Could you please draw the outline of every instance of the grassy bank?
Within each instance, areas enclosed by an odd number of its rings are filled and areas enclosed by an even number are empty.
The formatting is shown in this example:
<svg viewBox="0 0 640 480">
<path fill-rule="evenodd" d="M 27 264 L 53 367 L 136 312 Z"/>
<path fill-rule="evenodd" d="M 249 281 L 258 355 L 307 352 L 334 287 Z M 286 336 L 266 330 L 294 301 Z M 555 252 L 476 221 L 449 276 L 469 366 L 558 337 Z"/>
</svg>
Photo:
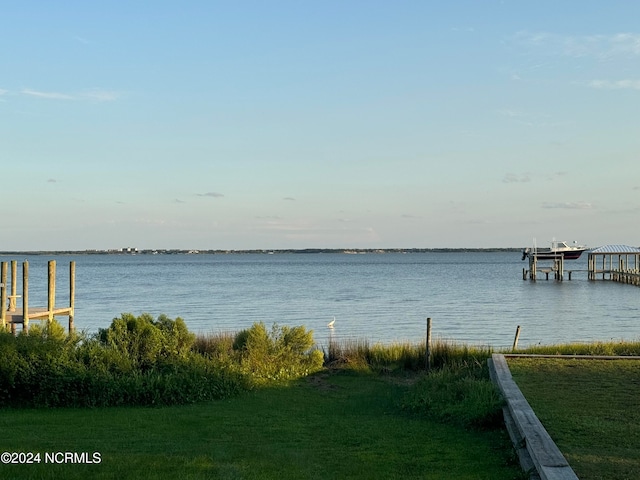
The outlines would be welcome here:
<svg viewBox="0 0 640 480">
<path fill-rule="evenodd" d="M 516 358 L 508 361 L 513 376 L 534 410 L 581 480 L 632 480 L 640 477 L 640 414 L 640 360 L 593 360 Z M 611 352 L 617 349 L 637 355 L 634 344 L 602 344 L 592 346 L 591 350 Z M 559 348 L 564 352 L 575 348 Z"/>
<path fill-rule="evenodd" d="M 236 334 L 193 336 L 179 319 L 124 316 L 94 337 L 62 337 L 54 330 L 33 332 L 28 336 L 0 335 L 0 352 L 6 361 L 0 365 L 0 396 L 5 407 L 0 418 L 0 451 L 39 453 L 40 464 L 0 465 L 0 476 L 10 478 L 275 478 L 403 478 L 520 479 L 519 469 L 510 462 L 512 454 L 499 420 L 501 400 L 485 375 L 487 350 L 440 344 L 434 349 L 432 374 L 424 376 L 424 346 L 400 345 L 332 344 L 326 353 L 313 349 L 311 333 L 300 327 L 265 327 L 262 323 Z M 47 463 L 47 453 L 70 452 L 93 459 L 97 451 L 100 464 Z"/>
<path fill-rule="evenodd" d="M 0 478 L 227 478 L 231 479 L 346 478 L 522 479 L 526 476 L 510 461 L 513 455 L 501 422 L 502 400 L 488 378 L 487 361 L 493 349 L 436 341 L 432 347 L 431 372 L 425 375 L 425 348 L 423 344 L 370 345 L 367 341 L 331 343 L 323 353 L 313 346 L 312 332 L 300 327 L 265 327 L 262 323 L 235 334 L 194 336 L 180 319 L 123 316 L 93 337 L 66 337 L 52 327 L 16 337 L 0 332 L 0 399 L 2 403 L 0 451 L 40 453 L 40 464 L 0 466 Z M 596 344 L 551 347 L 534 353 L 637 354 L 640 344 Z M 550 367 L 538 380 L 552 385 L 549 396 L 568 387 L 584 394 L 584 385 L 573 383 Z M 46 453 L 71 452 L 91 458 L 98 451 L 100 464 L 46 463 Z M 548 410 L 549 419 L 571 417 L 578 401 L 563 410 Z M 593 456 L 597 453 L 576 453 L 575 458 Z M 636 461 L 619 455 L 620 463 Z M 600 452 L 601 459 L 615 450 Z M 553 404 L 543 397 L 541 406 Z"/>
<path fill-rule="evenodd" d="M 521 479 L 518 468 L 509 462 L 511 454 L 502 431 L 469 429 L 454 423 L 447 423 L 404 409 L 402 403 L 411 388 L 409 377 L 401 375 L 376 375 L 340 370 L 324 371 L 279 387 L 263 387 L 231 399 L 193 405 L 155 408 L 37 409 L 5 410 L 0 418 L 0 451 L 51 451 L 100 452 L 101 464 L 82 465 L 72 464 L 0 465 L 0 474 L 3 478 L 74 479 L 86 478 L 121 479 L 155 478 L 198 479 L 372 479 Z"/>
</svg>

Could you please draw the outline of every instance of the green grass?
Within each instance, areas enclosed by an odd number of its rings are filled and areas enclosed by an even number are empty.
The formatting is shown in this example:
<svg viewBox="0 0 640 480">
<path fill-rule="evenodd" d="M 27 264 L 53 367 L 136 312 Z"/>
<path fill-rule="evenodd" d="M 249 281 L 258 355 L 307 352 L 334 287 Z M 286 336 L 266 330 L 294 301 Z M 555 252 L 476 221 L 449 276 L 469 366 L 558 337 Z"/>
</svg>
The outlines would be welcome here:
<svg viewBox="0 0 640 480">
<path fill-rule="evenodd" d="M 510 454 L 503 431 L 476 431 L 408 412 L 400 407 L 414 380 L 404 375 L 374 375 L 349 371 L 325 371 L 280 387 L 261 388 L 232 399 L 185 406 L 155 408 L 133 407 L 83 409 L 4 409 L 0 418 L 0 451 L 47 451 L 100 452 L 102 463 L 86 465 L 0 465 L 0 478 L 71 479 L 89 478 L 148 479 L 333 479 L 522 479 L 520 470 L 508 461 Z"/>
<path fill-rule="evenodd" d="M 536 413 L 581 480 L 634 480 L 640 477 L 640 360 L 592 360 L 509 358 L 508 363 L 513 377 Z"/>
<path fill-rule="evenodd" d="M 543 355 L 589 355 L 612 356 L 640 356 L 640 341 L 621 341 L 617 342 L 589 342 L 551 345 L 541 345 L 531 346 L 525 349 L 518 350 L 514 353 L 540 354 Z M 504 353 L 512 353 L 510 351 Z"/>
</svg>

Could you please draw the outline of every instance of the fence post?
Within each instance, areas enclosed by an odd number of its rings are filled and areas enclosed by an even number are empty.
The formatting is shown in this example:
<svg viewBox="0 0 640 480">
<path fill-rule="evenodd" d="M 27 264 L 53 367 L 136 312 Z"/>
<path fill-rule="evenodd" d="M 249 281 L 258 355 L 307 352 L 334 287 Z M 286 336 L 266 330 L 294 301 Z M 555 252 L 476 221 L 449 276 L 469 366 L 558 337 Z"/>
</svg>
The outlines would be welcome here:
<svg viewBox="0 0 640 480">
<path fill-rule="evenodd" d="M 515 351 L 517 348 L 521 328 L 520 325 L 518 325 L 516 331 L 514 340 L 512 348 L 512 351 Z"/>
<path fill-rule="evenodd" d="M 431 353 L 431 337 L 432 319 L 429 317 L 427 320 L 426 347 L 426 371 L 430 373 L 432 356 Z"/>
</svg>

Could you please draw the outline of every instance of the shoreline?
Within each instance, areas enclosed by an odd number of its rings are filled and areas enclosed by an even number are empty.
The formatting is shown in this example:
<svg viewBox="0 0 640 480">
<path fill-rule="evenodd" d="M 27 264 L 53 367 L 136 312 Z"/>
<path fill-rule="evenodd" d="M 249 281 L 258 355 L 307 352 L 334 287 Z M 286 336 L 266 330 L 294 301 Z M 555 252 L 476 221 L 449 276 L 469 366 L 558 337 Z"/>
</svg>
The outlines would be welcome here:
<svg viewBox="0 0 640 480">
<path fill-rule="evenodd" d="M 476 248 L 470 247 L 468 248 L 348 248 L 316 248 L 294 249 L 240 249 L 236 250 L 214 249 L 205 250 L 201 249 L 129 249 L 125 250 L 119 249 L 97 250 L 93 249 L 87 250 L 70 250 L 0 251 L 0 256 L 21 255 L 205 255 L 254 254 L 354 254 L 425 253 L 450 253 L 497 252 L 521 252 L 521 247 L 506 247 Z"/>
</svg>

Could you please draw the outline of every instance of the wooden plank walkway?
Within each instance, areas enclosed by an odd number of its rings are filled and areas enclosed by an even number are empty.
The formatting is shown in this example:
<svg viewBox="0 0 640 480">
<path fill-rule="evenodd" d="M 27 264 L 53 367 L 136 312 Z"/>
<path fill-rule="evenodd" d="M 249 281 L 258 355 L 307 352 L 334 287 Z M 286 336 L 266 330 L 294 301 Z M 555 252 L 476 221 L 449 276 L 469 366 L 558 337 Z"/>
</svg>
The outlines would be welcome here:
<svg viewBox="0 0 640 480">
<path fill-rule="evenodd" d="M 526 472 L 529 468 L 526 462 L 527 453 L 541 480 L 577 480 L 578 478 L 533 411 L 529 404 L 512 377 L 504 355 L 494 353 L 489 361 L 491 379 L 499 388 L 507 402 L 505 420 L 507 424 L 512 441 L 516 449 L 526 449 L 526 453 L 519 451 L 518 454 L 521 459 L 521 465 Z M 513 423 L 509 429 L 509 422 Z M 524 463 L 521 455 L 525 457 Z"/>
<path fill-rule="evenodd" d="M 51 315 L 51 317 L 58 316 L 66 316 L 73 315 L 73 309 L 69 307 L 55 308 L 51 312 L 45 307 L 30 307 L 28 313 L 28 320 L 48 320 Z M 5 312 L 6 318 L 6 322 L 9 324 L 24 324 L 24 315 L 22 309 L 20 308 L 13 311 L 9 311 Z"/>
</svg>

